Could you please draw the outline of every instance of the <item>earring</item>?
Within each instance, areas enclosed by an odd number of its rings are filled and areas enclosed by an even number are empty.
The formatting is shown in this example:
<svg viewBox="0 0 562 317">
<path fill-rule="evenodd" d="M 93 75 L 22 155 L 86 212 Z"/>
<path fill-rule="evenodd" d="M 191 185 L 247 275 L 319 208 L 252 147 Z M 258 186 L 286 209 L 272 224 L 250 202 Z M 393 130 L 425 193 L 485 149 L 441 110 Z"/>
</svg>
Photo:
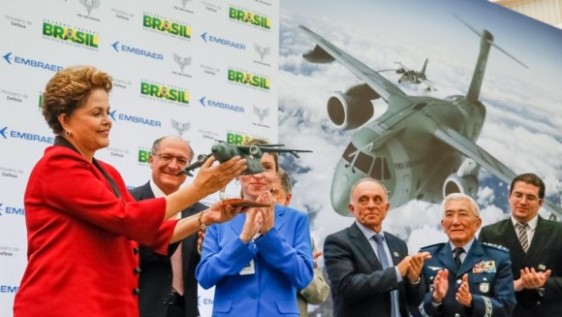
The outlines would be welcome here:
<svg viewBox="0 0 562 317">
<path fill-rule="evenodd" d="M 70 136 L 71 134 L 71 132 L 67 130 L 65 132 L 66 136 Z"/>
</svg>

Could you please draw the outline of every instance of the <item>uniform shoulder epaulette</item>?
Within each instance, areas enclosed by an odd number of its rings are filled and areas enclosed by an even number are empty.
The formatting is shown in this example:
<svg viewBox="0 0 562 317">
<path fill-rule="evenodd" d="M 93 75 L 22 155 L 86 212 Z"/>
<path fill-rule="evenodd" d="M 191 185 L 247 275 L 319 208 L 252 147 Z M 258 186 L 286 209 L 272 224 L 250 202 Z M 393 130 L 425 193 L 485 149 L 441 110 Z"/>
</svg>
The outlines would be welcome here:
<svg viewBox="0 0 562 317">
<path fill-rule="evenodd" d="M 482 245 L 485 246 L 489 247 L 505 252 L 509 252 L 509 249 L 501 245 L 489 243 L 490 242 L 482 242 Z"/>
<path fill-rule="evenodd" d="M 433 248 L 439 247 L 447 243 L 443 242 L 439 242 L 441 243 L 438 243 L 422 247 L 420 250 L 425 250 Z"/>
</svg>

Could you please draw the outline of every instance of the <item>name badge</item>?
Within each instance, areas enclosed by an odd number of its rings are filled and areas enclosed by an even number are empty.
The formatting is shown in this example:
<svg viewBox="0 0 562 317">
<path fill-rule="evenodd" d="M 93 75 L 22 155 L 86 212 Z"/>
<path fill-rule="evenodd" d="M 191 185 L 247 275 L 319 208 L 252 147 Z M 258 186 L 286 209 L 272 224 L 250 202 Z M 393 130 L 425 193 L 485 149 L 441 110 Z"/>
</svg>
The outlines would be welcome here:
<svg viewBox="0 0 562 317">
<path fill-rule="evenodd" d="M 240 272 L 239 274 L 242 275 L 248 275 L 255 274 L 255 269 L 254 260 L 252 259 Z"/>
</svg>

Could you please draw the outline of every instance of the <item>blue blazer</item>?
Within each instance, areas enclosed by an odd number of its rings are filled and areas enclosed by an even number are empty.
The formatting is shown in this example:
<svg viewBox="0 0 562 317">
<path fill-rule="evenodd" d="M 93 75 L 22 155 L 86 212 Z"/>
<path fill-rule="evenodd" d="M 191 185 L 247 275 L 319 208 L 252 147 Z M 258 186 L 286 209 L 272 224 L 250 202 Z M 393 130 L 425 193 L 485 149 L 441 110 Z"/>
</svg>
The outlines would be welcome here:
<svg viewBox="0 0 562 317">
<path fill-rule="evenodd" d="M 207 230 L 203 246 L 202 258 L 196 270 L 196 276 L 202 287 L 206 289 L 215 286 L 215 293 L 212 316 L 295 316 L 299 316 L 296 297 L 297 290 L 305 288 L 313 278 L 313 263 L 308 220 L 305 214 L 288 207 L 275 205 L 275 226 L 269 232 L 246 244 L 239 238 L 246 218 L 245 214 L 240 214 L 230 221 L 225 223 L 212 225 Z"/>
<path fill-rule="evenodd" d="M 475 239 L 472 245 L 460 267 L 457 270 L 449 243 L 441 243 L 420 249 L 431 253 L 432 258 L 424 263 L 423 274 L 429 286 L 420 310 L 422 316 L 460 316 L 491 316 L 510 317 L 515 304 L 515 300 L 510 257 L 506 248 L 481 243 Z M 432 303 L 432 293 L 431 286 L 438 271 L 446 268 L 449 272 L 449 288 L 441 306 L 434 307 Z M 467 272 L 469 286 L 472 297 L 472 308 L 465 307 L 456 301 L 455 296 L 462 277 Z"/>
</svg>

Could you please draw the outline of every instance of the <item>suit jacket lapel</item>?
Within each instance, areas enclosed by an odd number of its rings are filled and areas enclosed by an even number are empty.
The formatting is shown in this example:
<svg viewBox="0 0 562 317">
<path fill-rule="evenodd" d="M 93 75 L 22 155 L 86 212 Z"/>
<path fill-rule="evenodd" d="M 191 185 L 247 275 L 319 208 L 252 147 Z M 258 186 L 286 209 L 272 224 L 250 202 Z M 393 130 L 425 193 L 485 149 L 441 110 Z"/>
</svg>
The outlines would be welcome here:
<svg viewBox="0 0 562 317">
<path fill-rule="evenodd" d="M 399 242 L 395 237 L 389 234 L 385 233 L 385 237 L 390 253 L 394 265 L 395 265 L 401 261 L 406 255 L 407 254 L 401 254 L 401 252 Z"/>
<path fill-rule="evenodd" d="M 550 238 L 552 230 L 549 228 L 549 224 L 546 222 L 539 215 L 537 224 L 533 238 L 530 242 L 530 246 L 526 255 L 526 260 L 532 263 L 534 263 L 536 259 L 540 259 L 543 252 L 544 247 L 548 244 L 548 239 Z"/>
<path fill-rule="evenodd" d="M 456 274 L 457 270 L 456 264 L 454 261 L 451 249 L 449 245 L 449 243 L 445 243 L 438 253 L 438 259 L 440 263 L 441 261 L 442 266 L 448 269 L 450 273 Z"/>
<path fill-rule="evenodd" d="M 356 246 L 357 248 L 365 258 L 372 270 L 382 270 L 382 265 L 375 254 L 371 245 L 364 235 L 358 227 L 355 221 L 350 228 L 349 232 L 350 238 L 350 242 Z"/>
<path fill-rule="evenodd" d="M 504 246 L 510 249 L 510 254 L 513 263 L 522 263 L 525 261 L 526 255 L 522 248 L 518 237 L 510 217 L 509 219 L 504 220 L 500 229 L 500 232 L 504 232 L 503 233 L 505 244 Z"/>
</svg>

